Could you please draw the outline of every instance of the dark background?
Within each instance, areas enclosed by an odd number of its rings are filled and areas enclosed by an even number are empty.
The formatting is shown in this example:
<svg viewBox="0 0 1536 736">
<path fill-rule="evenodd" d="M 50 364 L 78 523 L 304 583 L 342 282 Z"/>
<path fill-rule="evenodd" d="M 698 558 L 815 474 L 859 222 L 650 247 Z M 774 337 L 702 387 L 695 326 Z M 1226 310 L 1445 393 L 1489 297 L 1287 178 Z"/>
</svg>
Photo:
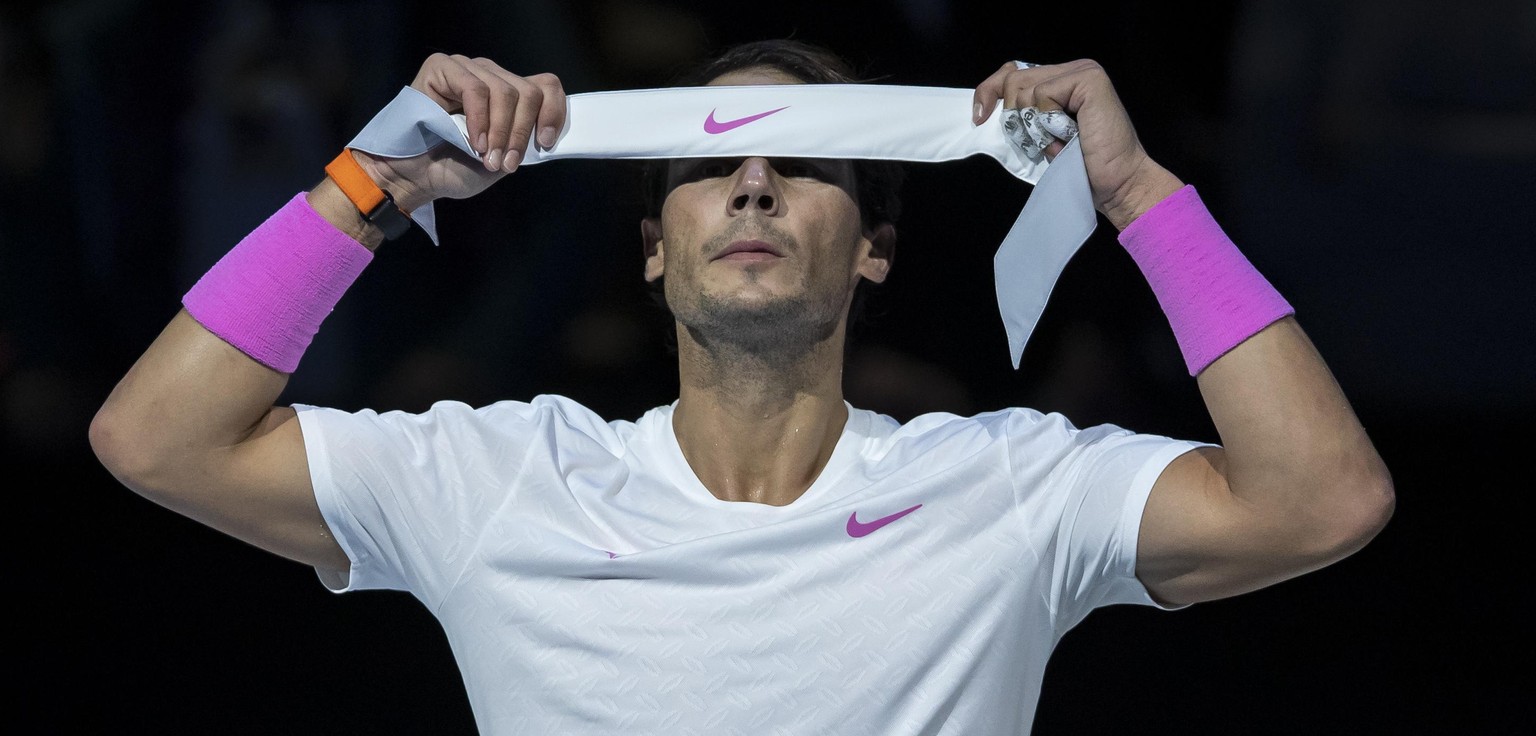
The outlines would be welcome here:
<svg viewBox="0 0 1536 736">
<path fill-rule="evenodd" d="M 1529 441 L 1516 439 L 1536 407 L 1532 237 L 1525 221 L 1536 202 L 1536 4 L 1399 2 L 1242 2 L 1211 7 L 1119 2 L 1074 6 L 909 0 L 905 2 L 144 2 L 5 3 L 0 19 L 0 423 L 12 522 L 10 671 L 17 723 L 41 733 L 462 734 L 474 732 L 458 675 L 436 622 L 404 593 L 328 594 L 309 569 L 221 536 L 127 491 L 98 465 L 85 440 L 91 413 L 177 309 L 181 295 L 218 257 L 289 197 L 317 182 L 324 164 L 437 51 L 488 56 L 517 73 L 557 72 L 570 92 L 662 85 L 678 63 L 740 40 L 791 35 L 831 46 L 890 83 L 971 87 L 1011 58 L 1046 63 L 1093 57 L 1108 69 L 1151 155 L 1199 190 L 1227 231 L 1296 308 L 1393 470 L 1400 505 L 1391 525 L 1364 551 L 1321 571 L 1250 594 L 1169 614 L 1130 606 L 1100 610 L 1065 639 L 1048 670 L 1035 733 L 1524 733 L 1530 728 L 1528 610 L 1527 510 Z M 474 200 L 440 203 L 441 247 L 417 233 L 386 247 L 325 324 L 283 399 L 351 408 L 419 409 L 443 397 L 478 402 L 564 392 L 612 418 L 631 418 L 676 396 L 675 366 L 664 345 L 667 323 L 642 290 L 637 191 L 629 167 L 613 162 L 558 162 L 522 170 Z M 968 413 L 1017 404 L 1171 436 L 1217 439 L 1156 303 L 1105 221 L 1066 271 L 1018 372 L 1011 369 L 991 286 L 991 256 L 1029 190 L 988 160 L 912 167 L 895 275 L 877 294 L 846 371 L 850 401 L 903 418 L 933 408 Z"/>
</svg>

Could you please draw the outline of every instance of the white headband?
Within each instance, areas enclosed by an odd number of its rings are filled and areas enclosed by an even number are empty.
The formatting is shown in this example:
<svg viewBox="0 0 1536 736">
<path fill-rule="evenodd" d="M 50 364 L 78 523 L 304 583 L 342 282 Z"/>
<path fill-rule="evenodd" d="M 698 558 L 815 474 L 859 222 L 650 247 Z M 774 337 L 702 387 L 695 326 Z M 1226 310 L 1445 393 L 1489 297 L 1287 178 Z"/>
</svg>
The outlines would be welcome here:
<svg viewBox="0 0 1536 736">
<path fill-rule="evenodd" d="M 1063 268 L 1098 224 L 1074 125 L 1061 117 L 998 109 L 981 125 L 971 124 L 972 89 L 864 84 L 802 84 L 667 88 L 568 95 L 566 123 L 555 146 L 543 152 L 530 142 L 521 165 L 565 158 L 640 159 L 705 157 L 776 156 L 942 162 L 986 154 L 1034 189 L 994 257 L 996 289 L 1014 367 L 1018 369 L 1024 347 Z M 464 115 L 449 114 L 424 94 L 406 86 L 347 146 L 382 157 L 417 156 L 445 140 L 473 156 Z M 430 204 L 411 212 L 412 219 L 437 243 L 434 213 Z M 1071 138 L 1063 151 L 1049 164 L 1041 153 L 1041 137 Z"/>
</svg>

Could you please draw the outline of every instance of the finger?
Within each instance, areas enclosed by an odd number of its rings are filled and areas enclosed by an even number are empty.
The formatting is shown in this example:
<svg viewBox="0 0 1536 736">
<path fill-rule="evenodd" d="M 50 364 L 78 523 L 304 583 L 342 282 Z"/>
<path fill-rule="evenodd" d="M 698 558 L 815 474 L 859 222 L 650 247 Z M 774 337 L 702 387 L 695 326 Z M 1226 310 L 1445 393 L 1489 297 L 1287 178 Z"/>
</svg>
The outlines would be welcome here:
<svg viewBox="0 0 1536 736">
<path fill-rule="evenodd" d="M 1003 96 L 1004 87 L 1009 74 L 1018 70 L 1017 66 L 1014 61 L 1009 61 L 988 77 L 977 87 L 973 96 L 973 123 L 978 125 L 990 117 L 998 102 Z"/>
<path fill-rule="evenodd" d="M 1043 111 L 1061 109 L 1073 115 L 1080 106 L 1080 89 L 1085 89 L 1096 81 L 1094 71 L 1103 72 L 1095 61 L 1083 59 L 1064 64 L 1045 66 L 1036 66 L 1007 73 L 1003 83 L 1003 97 L 1007 108 L 1037 107 Z"/>
<path fill-rule="evenodd" d="M 503 79 L 483 67 L 482 60 L 458 56 L 453 58 L 460 63 L 479 84 L 471 87 L 477 96 L 472 104 L 470 98 L 465 97 L 466 122 L 472 133 L 472 139 L 478 141 L 477 149 L 487 170 L 495 171 L 501 168 L 509 129 L 519 97 L 518 91 Z M 477 111 L 480 116 L 478 129 L 476 117 Z"/>
<path fill-rule="evenodd" d="M 506 166 L 508 172 L 515 170 L 525 156 L 527 147 L 532 139 L 538 119 L 539 111 L 544 103 L 543 90 L 520 78 L 522 98 L 517 108 L 512 126 Z"/>
<path fill-rule="evenodd" d="M 1009 60 L 979 85 L 974 96 L 973 122 L 979 124 L 988 119 L 1000 100 L 1004 109 L 1015 110 L 1034 106 L 1032 89 L 1044 80 L 1070 73 L 1074 65 L 1041 65 Z"/>
<path fill-rule="evenodd" d="M 1048 162 L 1053 162 L 1055 158 L 1078 133 L 1078 125 L 1071 116 L 1076 115 L 1082 108 L 1088 93 L 1089 86 L 1095 81 L 1087 71 L 1079 70 L 1042 82 L 1034 88 L 1034 95 L 1041 114 L 1036 119 L 1040 128 L 1054 138 L 1044 147 L 1043 154 Z"/>
<path fill-rule="evenodd" d="M 466 128 L 471 146 L 478 155 L 485 155 L 487 144 L 489 90 L 484 81 L 469 70 L 462 62 L 463 57 L 453 57 L 435 53 L 424 66 L 412 86 L 435 100 L 449 113 L 462 111 L 466 118 Z"/>
<path fill-rule="evenodd" d="M 564 121 L 565 107 L 565 97 L 559 81 L 553 74 L 539 74 L 525 78 L 514 74 L 487 60 L 483 60 L 487 70 L 505 80 L 519 91 L 519 101 L 509 129 L 506 157 L 502 168 L 508 172 L 515 170 L 526 156 L 527 147 L 537 131 L 549 138 L 551 145 Z M 545 133 L 544 128 L 552 128 Z"/>
<path fill-rule="evenodd" d="M 532 135 L 539 108 L 543 103 L 543 92 L 523 78 L 511 75 L 510 85 L 516 91 L 517 101 L 511 111 L 503 137 L 498 139 L 498 145 L 505 146 L 505 155 L 501 162 L 501 168 L 508 173 L 516 170 L 526 155 L 526 150 Z"/>
<path fill-rule="evenodd" d="M 443 53 L 434 53 L 427 58 L 410 86 L 430 98 L 450 114 L 460 112 L 462 107 L 458 96 L 451 91 L 456 87 L 449 77 L 459 74 L 459 64 Z"/>
<path fill-rule="evenodd" d="M 1037 82 L 1029 89 L 1030 105 L 1039 108 L 1042 112 L 1061 111 L 1069 115 L 1075 113 L 1080 105 L 1074 104 L 1074 100 L 1078 95 L 1078 90 L 1086 80 L 1080 72 L 1068 71 Z"/>
<path fill-rule="evenodd" d="M 439 103 L 446 112 L 462 112 L 471 148 L 475 149 L 475 154 L 484 157 L 487 140 L 488 114 L 490 107 L 490 90 L 478 76 L 464 65 L 464 57 L 452 57 L 442 54 L 435 54 L 439 59 L 432 69 L 422 68 L 424 75 L 420 89 Z"/>
<path fill-rule="evenodd" d="M 543 91 L 543 103 L 540 108 L 537 120 L 537 140 L 540 146 L 545 149 L 551 148 L 557 141 L 560 131 L 564 128 L 567 111 L 567 102 L 562 83 L 554 74 L 545 73 L 529 77 L 528 80 Z"/>
<path fill-rule="evenodd" d="M 529 80 L 511 73 L 488 59 L 476 59 L 482 69 L 500 80 L 515 92 L 516 104 L 509 109 L 506 127 L 503 135 L 500 139 L 493 137 L 493 143 L 506 151 L 500 162 L 501 169 L 509 173 L 517 168 L 525 156 L 533 125 L 530 121 L 536 118 L 538 108 L 542 103 L 543 92 Z"/>
<path fill-rule="evenodd" d="M 1003 107 L 1007 109 L 1042 108 L 1036 92 L 1037 86 L 1042 82 L 1061 73 L 1056 67 L 1035 67 L 1029 69 L 1017 70 L 1005 75 L 1002 91 Z"/>
<path fill-rule="evenodd" d="M 1045 148 L 1043 154 L 1048 162 L 1053 162 L 1057 155 L 1064 149 L 1066 144 L 1059 140 L 1053 142 Z"/>
</svg>

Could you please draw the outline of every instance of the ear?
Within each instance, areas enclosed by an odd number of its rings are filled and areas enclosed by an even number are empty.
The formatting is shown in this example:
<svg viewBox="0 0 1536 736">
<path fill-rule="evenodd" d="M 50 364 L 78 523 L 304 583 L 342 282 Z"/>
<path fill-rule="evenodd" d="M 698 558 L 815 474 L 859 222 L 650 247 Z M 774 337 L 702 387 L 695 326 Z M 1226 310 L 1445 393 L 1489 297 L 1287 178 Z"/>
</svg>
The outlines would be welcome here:
<svg viewBox="0 0 1536 736">
<path fill-rule="evenodd" d="M 647 282 L 653 282 L 664 274 L 664 248 L 661 225 L 658 218 L 647 217 L 642 219 L 641 225 L 644 257 L 645 262 L 644 277 Z"/>
<path fill-rule="evenodd" d="M 881 222 L 874 228 L 865 232 L 865 247 L 861 257 L 859 272 L 864 278 L 876 283 L 883 283 L 888 276 L 893 264 L 896 241 L 896 230 L 891 222 Z"/>
</svg>

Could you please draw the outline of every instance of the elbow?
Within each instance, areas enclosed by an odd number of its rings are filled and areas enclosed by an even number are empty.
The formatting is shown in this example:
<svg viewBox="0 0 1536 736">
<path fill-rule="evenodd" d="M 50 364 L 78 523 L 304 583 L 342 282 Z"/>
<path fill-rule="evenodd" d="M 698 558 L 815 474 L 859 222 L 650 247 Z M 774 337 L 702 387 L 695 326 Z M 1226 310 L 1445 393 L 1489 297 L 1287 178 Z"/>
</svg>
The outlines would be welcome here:
<svg viewBox="0 0 1536 736">
<path fill-rule="evenodd" d="M 1370 517 L 1366 542 L 1373 538 L 1383 530 L 1395 512 L 1396 501 L 1394 484 L 1390 474 L 1386 467 L 1378 461 L 1380 468 L 1367 492 Z"/>
<path fill-rule="evenodd" d="M 123 447 L 126 441 L 126 433 L 122 430 L 121 423 L 107 406 L 103 406 L 93 417 L 88 429 L 88 442 L 93 453 L 102 466 L 119 480 L 123 480 L 125 459 L 133 455 Z"/>
<path fill-rule="evenodd" d="M 1379 458 L 1374 458 L 1366 467 L 1348 476 L 1348 480 L 1335 487 L 1333 508 L 1328 525 L 1332 530 L 1333 559 L 1340 559 L 1363 548 L 1383 531 L 1395 512 L 1395 488 L 1390 474 Z"/>
<path fill-rule="evenodd" d="M 96 458 L 109 473 L 125 486 L 142 494 L 148 487 L 147 482 L 154 474 L 154 455 L 140 439 L 145 435 L 141 428 L 135 428 L 133 420 L 113 410 L 109 404 L 99 409 L 92 419 L 88 431 L 88 442 Z"/>
</svg>

